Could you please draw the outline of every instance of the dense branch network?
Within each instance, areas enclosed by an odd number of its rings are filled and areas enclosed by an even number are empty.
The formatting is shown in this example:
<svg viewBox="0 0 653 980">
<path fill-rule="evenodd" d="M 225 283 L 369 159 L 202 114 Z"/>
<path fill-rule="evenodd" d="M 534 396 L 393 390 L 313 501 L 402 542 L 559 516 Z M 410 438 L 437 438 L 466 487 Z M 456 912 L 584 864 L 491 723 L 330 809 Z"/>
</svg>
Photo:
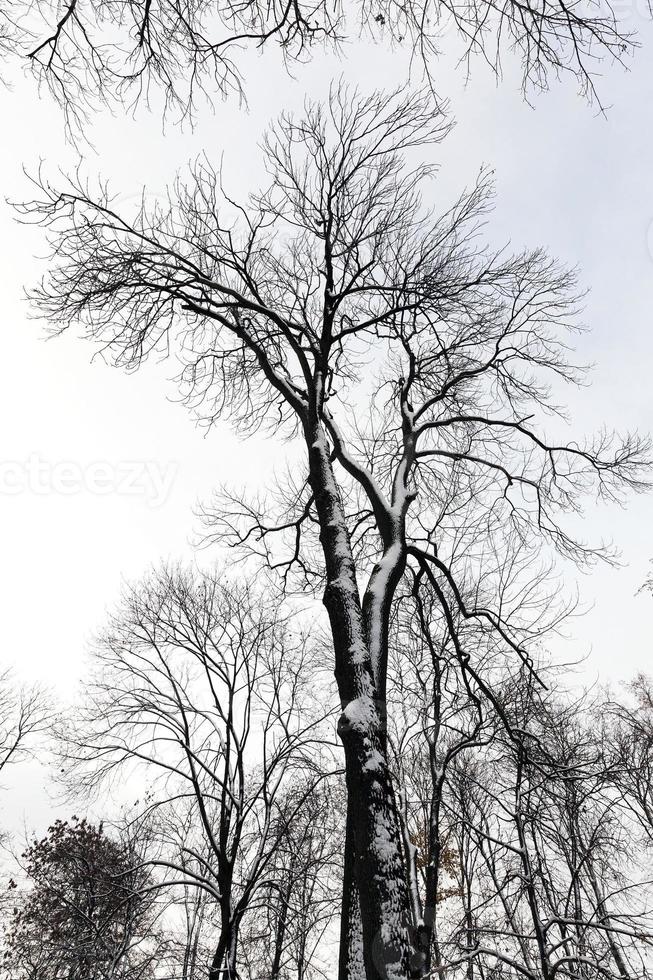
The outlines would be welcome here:
<svg viewBox="0 0 653 980">
<path fill-rule="evenodd" d="M 633 39 L 621 30 L 609 0 L 597 3 L 574 0 L 525 4 L 517 0 L 418 0 L 400 4 L 392 0 L 361 0 L 356 4 L 318 0 L 275 0 L 271 4 L 252 0 L 127 0 L 67 0 L 59 5 L 46 0 L 25 0 L 4 7 L 2 33 L 7 51 L 18 53 L 66 110 L 68 121 L 76 128 L 98 102 L 147 102 L 158 92 L 166 105 L 193 117 L 198 96 L 243 92 L 239 52 L 248 47 L 278 46 L 289 63 L 307 59 L 316 45 L 336 46 L 359 33 L 411 48 L 429 71 L 442 33 L 453 23 L 463 60 L 478 54 L 499 74 L 504 53 L 513 52 L 521 63 L 524 89 L 546 88 L 550 76 L 571 72 L 584 92 L 593 93 L 595 74 L 602 59 L 621 60 L 633 45 Z"/>
<path fill-rule="evenodd" d="M 449 131 L 446 117 L 433 109 L 431 92 L 360 95 L 338 84 L 325 104 L 308 104 L 303 118 L 282 116 L 263 144 L 271 185 L 241 204 L 224 192 L 220 175 L 204 160 L 170 191 L 170 202 L 123 217 L 102 187 L 96 195 L 79 179 L 62 191 L 41 181 L 40 197 L 20 210 L 48 227 L 53 242 L 53 266 L 34 297 L 56 332 L 81 323 L 119 365 L 136 368 L 151 351 L 176 349 L 186 363 L 179 382 L 187 400 L 207 425 L 226 416 L 245 434 L 263 426 L 303 445 L 307 463 L 275 493 L 270 507 L 234 494 L 206 514 L 211 533 L 280 571 L 285 592 L 321 587 L 331 629 L 350 807 L 347 832 L 360 900 L 361 930 L 347 910 L 343 917 L 353 958 L 359 930 L 367 976 L 399 978 L 425 965 L 408 967 L 414 943 L 399 813 L 388 752 L 386 703 L 391 626 L 400 598 L 408 588 L 422 609 L 437 610 L 438 631 L 450 638 L 470 702 L 499 718 L 513 745 L 522 741 L 483 656 L 486 648 L 534 672 L 537 639 L 561 614 L 538 590 L 544 578 L 553 594 L 551 568 L 557 557 L 582 565 L 611 552 L 580 541 L 570 528 L 584 499 L 619 501 L 624 491 L 647 489 L 649 443 L 635 434 L 621 438 L 604 430 L 588 441 L 570 440 L 558 393 L 584 376 L 569 355 L 580 299 L 574 275 L 540 250 L 509 255 L 483 246 L 480 227 L 490 208 L 491 190 L 486 173 L 439 214 L 423 203 L 434 169 L 428 153 Z M 434 618 L 423 616 L 423 633 L 429 634 Z"/>
<path fill-rule="evenodd" d="M 272 187 L 241 207 L 224 195 L 219 175 L 204 160 L 185 185 L 175 187 L 170 208 L 157 207 L 128 220 L 81 184 L 62 193 L 46 187 L 46 199 L 23 208 L 52 229 L 58 262 L 36 298 L 56 330 L 83 321 L 120 364 L 134 367 L 150 351 L 178 336 L 187 365 L 180 380 L 190 404 L 209 424 L 225 414 L 245 432 L 281 424 L 290 437 L 316 416 L 346 494 L 343 499 L 355 553 L 367 572 L 398 542 L 423 582 L 437 580 L 444 595 L 462 615 L 481 617 L 501 633 L 501 614 L 463 594 L 472 559 L 489 570 L 512 535 L 532 561 L 548 547 L 581 564 L 610 553 L 577 540 L 564 523 L 588 493 L 610 501 L 646 485 L 646 443 L 633 434 L 622 441 L 605 430 L 584 443 L 565 440 L 565 417 L 552 400 L 551 384 L 577 383 L 583 374 L 567 357 L 578 305 L 574 276 L 540 251 L 507 256 L 480 246 L 477 231 L 491 204 L 486 175 L 439 217 L 424 211 L 420 195 L 432 168 L 421 162 L 406 168 L 403 156 L 446 135 L 447 121 L 432 111 L 428 95 L 363 98 L 334 87 L 328 107 L 312 106 L 304 120 L 283 117 L 265 142 Z M 292 478 L 274 491 L 276 506 L 236 496 L 207 513 L 207 520 L 269 560 L 310 576 L 320 575 L 314 551 L 319 530 L 314 490 L 307 478 Z M 546 436 L 547 417 L 555 424 L 558 437 Z M 275 536 L 290 543 L 287 552 L 271 543 Z M 369 357 L 377 378 L 370 383 Z M 453 571 L 460 560 L 460 582 Z"/>
<path fill-rule="evenodd" d="M 480 716 L 467 695 L 451 640 L 444 633 L 437 649 L 425 643 L 423 631 L 408 625 L 408 612 L 401 624 L 401 634 L 410 647 L 411 659 L 396 660 L 390 695 L 394 717 L 392 740 L 398 784 L 402 786 L 402 823 L 407 844 L 414 914 L 422 928 L 432 970 L 459 975 L 469 970 L 529 977 L 646 977 L 651 943 L 649 908 L 651 882 L 646 863 L 641 866 L 643 840 L 637 826 L 644 813 L 619 732 L 606 718 L 606 700 L 555 690 L 543 693 L 526 670 L 509 671 L 495 659 L 494 670 L 503 678 L 495 691 L 520 738 L 511 738 L 495 716 Z M 646 725 L 625 722 L 626 705 L 614 703 L 613 709 L 622 715 L 622 737 Z M 633 691 L 650 693 L 650 682 L 640 677 Z M 556 670 L 540 666 L 555 688 Z M 647 837 L 646 817 L 640 826 Z"/>
<path fill-rule="evenodd" d="M 297 836 L 301 820 L 328 790 L 335 766 L 329 744 L 334 739 L 331 707 L 318 705 L 309 685 L 317 688 L 319 673 L 315 648 L 258 593 L 214 575 L 165 568 L 129 591 L 98 644 L 95 680 L 88 685 L 86 704 L 62 743 L 68 782 L 94 795 L 114 777 L 135 776 L 149 787 L 130 822 L 147 826 L 152 842 L 145 864 L 156 871 L 150 890 L 172 895 L 186 887 L 205 895 L 217 923 L 210 978 L 235 977 L 240 932 L 246 930 L 282 874 L 277 865 L 289 848 L 296 847 L 298 862 L 302 846 Z M 295 898 L 297 878 L 287 880 L 288 901 Z M 323 856 L 320 867 L 338 863 L 330 851 Z"/>
</svg>

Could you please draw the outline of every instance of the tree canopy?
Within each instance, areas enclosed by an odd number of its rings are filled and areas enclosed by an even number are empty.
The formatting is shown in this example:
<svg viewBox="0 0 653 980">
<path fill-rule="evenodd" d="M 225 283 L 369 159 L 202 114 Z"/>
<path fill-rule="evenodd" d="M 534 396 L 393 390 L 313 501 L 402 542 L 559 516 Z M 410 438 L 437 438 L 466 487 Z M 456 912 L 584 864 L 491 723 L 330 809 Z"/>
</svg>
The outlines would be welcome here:
<svg viewBox="0 0 653 980">
<path fill-rule="evenodd" d="M 60 4 L 43 0 L 22 0 L 2 6 L 0 25 L 2 44 L 6 54 L 17 56 L 64 108 L 69 122 L 76 128 L 101 104 L 132 106 L 162 97 L 163 104 L 184 116 L 193 116 L 201 93 L 211 100 L 229 93 L 247 93 L 240 57 L 243 49 L 275 46 L 288 65 L 308 59 L 318 46 L 336 48 L 361 34 L 380 42 L 407 47 L 430 75 L 445 35 L 452 26 L 457 39 L 456 52 L 468 64 L 478 56 L 500 74 L 505 55 L 519 59 L 524 92 L 546 88 L 552 76 L 571 74 L 584 94 L 592 94 L 601 61 L 622 61 L 637 42 L 623 29 L 609 0 L 559 0 L 525 5 L 517 0 L 412 0 L 399 4 L 391 0 L 337 0 L 336 4 L 322 0 L 275 0 L 271 3 L 203 0 L 68 0 Z"/>
</svg>

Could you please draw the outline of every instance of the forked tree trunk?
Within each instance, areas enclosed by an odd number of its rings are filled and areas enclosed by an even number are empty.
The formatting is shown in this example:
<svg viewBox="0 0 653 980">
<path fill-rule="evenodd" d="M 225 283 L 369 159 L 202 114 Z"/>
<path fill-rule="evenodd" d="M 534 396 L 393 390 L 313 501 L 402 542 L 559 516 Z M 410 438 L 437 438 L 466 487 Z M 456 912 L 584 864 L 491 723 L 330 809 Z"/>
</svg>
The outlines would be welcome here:
<svg viewBox="0 0 653 980">
<path fill-rule="evenodd" d="M 342 708 L 338 729 L 344 747 L 347 792 L 353 842 L 354 874 L 360 907 L 365 973 L 366 980 L 405 980 L 410 974 L 409 907 L 399 825 L 385 743 L 385 707 L 379 700 L 364 623 L 351 545 L 338 485 L 334 476 L 327 443 L 321 428 L 317 423 L 306 433 L 309 450 L 310 481 L 318 517 L 327 579 L 324 601 L 330 621 L 335 657 L 335 672 Z"/>
<path fill-rule="evenodd" d="M 213 959 L 209 971 L 209 980 L 236 980 L 237 974 L 238 923 L 234 921 L 229 911 L 223 909 L 221 919 L 221 932 Z"/>
</svg>

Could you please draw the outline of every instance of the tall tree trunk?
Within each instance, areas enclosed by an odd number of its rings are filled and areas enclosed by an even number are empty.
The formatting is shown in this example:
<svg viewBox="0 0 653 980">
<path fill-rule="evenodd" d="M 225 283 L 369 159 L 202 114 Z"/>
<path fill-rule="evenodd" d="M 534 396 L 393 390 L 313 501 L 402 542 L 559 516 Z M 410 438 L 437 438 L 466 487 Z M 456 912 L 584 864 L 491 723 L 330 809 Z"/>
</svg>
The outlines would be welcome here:
<svg viewBox="0 0 653 980">
<path fill-rule="evenodd" d="M 355 849 L 351 803 L 348 799 L 346 822 L 340 932 L 338 980 L 356 980 L 364 975 L 363 940 L 358 891 L 355 876 Z"/>
<path fill-rule="evenodd" d="M 238 932 L 238 922 L 233 919 L 229 902 L 229 907 L 223 906 L 221 910 L 221 932 L 209 971 L 209 980 L 235 980 L 237 976 L 237 954 Z"/>
<path fill-rule="evenodd" d="M 338 729 L 344 747 L 347 792 L 354 848 L 354 871 L 360 906 L 366 980 L 402 980 L 409 976 L 410 948 L 408 927 L 410 916 L 399 824 L 385 744 L 385 705 L 380 701 L 375 681 L 375 672 L 367 640 L 350 540 L 339 490 L 332 468 L 330 450 L 321 425 L 313 424 L 306 432 L 309 451 L 309 472 L 320 528 L 327 580 L 323 599 L 330 621 L 335 653 L 335 672 L 342 708 Z"/>
</svg>

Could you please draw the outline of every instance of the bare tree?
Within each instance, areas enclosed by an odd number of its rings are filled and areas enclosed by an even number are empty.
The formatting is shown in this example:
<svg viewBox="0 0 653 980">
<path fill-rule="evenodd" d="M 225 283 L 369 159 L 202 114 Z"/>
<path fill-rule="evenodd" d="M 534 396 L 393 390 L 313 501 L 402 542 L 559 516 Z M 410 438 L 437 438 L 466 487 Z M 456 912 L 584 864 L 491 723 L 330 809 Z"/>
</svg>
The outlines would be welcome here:
<svg viewBox="0 0 653 980">
<path fill-rule="evenodd" d="M 283 824 L 275 852 L 257 901 L 250 908 L 242 947 L 246 961 L 244 975 L 253 978 L 265 977 L 271 980 L 286 980 L 291 977 L 303 979 L 332 976 L 334 927 L 339 909 L 342 877 L 342 849 L 344 837 L 344 797 L 339 785 L 326 783 L 307 795 L 303 783 L 291 788 L 279 817 Z"/>
<path fill-rule="evenodd" d="M 203 980 L 206 973 L 203 965 L 211 960 L 211 953 L 206 944 L 205 926 L 210 900 L 209 895 L 204 891 L 195 887 L 191 883 L 187 883 L 182 886 L 179 903 L 182 909 L 184 922 L 184 927 L 181 931 L 178 946 L 180 952 L 181 966 L 179 972 L 180 980 Z"/>
<path fill-rule="evenodd" d="M 634 45 L 634 39 L 622 29 L 609 0 L 593 3 L 582 0 L 561 0 L 524 5 L 515 0 L 467 0 L 463 2 L 419 0 L 398 4 L 390 0 L 328 3 L 324 0 L 217 2 L 207 0 L 89 0 L 24 0 L 5 5 L 7 48 L 19 53 L 67 111 L 69 121 L 81 122 L 89 109 L 100 102 L 133 104 L 159 93 L 165 104 L 192 116 L 198 94 L 242 92 L 242 79 L 238 56 L 241 49 L 275 44 L 289 63 L 306 60 L 317 45 L 334 47 L 358 34 L 410 47 L 428 69 L 446 27 L 453 23 L 458 40 L 458 51 L 466 61 L 479 54 L 500 75 L 502 58 L 508 51 L 521 62 L 524 90 L 546 88 L 550 75 L 572 74 L 583 92 L 593 92 L 598 63 L 603 59 L 621 61 Z"/>
<path fill-rule="evenodd" d="M 6 669 L 0 673 L 0 773 L 31 756 L 37 747 L 40 735 L 46 731 L 51 719 L 51 709 L 44 692 L 37 687 L 17 686 L 11 671 Z M 0 908 L 4 916 L 9 915 L 12 907 L 10 892 L 3 892 L 0 896 Z M 0 842 L 3 846 L 7 844 L 8 835 L 0 828 Z"/>
<path fill-rule="evenodd" d="M 0 772 L 6 767 L 24 758 L 32 749 L 31 740 L 45 729 L 48 723 L 50 712 L 44 693 L 39 688 L 25 686 L 16 688 L 11 671 L 5 670 L 0 675 Z"/>
<path fill-rule="evenodd" d="M 239 206 L 223 193 L 219 176 L 206 161 L 172 191 L 170 205 L 119 216 L 108 197 L 77 182 L 63 191 L 44 185 L 41 199 L 23 206 L 22 213 L 48 226 L 54 243 L 53 265 L 34 299 L 57 331 L 80 323 L 117 363 L 134 369 L 151 351 L 169 349 L 177 337 L 187 365 L 180 383 L 206 422 L 227 414 L 244 434 L 264 424 L 304 444 L 307 455 L 306 473 L 293 475 L 266 503 L 221 497 L 207 514 L 210 533 L 252 551 L 281 574 L 288 588 L 322 589 L 332 636 L 349 802 L 346 845 L 341 977 L 360 973 L 363 961 L 368 980 L 419 973 L 424 965 L 411 934 L 405 858 L 387 747 L 386 700 L 389 624 L 401 582 L 412 579 L 416 591 L 430 596 L 448 627 L 461 677 L 472 693 L 502 712 L 483 667 L 456 624 L 482 624 L 506 654 L 530 666 L 532 638 L 481 586 L 502 565 L 495 560 L 506 528 L 519 537 L 531 562 L 556 553 L 583 564 L 607 553 L 578 541 L 564 521 L 587 495 L 617 501 L 624 490 L 646 487 L 648 444 L 635 435 L 568 441 L 550 386 L 579 382 L 583 372 L 570 361 L 569 340 L 578 319 L 575 277 L 540 250 L 511 255 L 484 249 L 478 229 L 491 204 L 486 175 L 438 216 L 421 205 L 433 167 L 424 160 L 429 145 L 443 139 L 448 123 L 433 107 L 430 93 L 361 96 L 341 85 L 333 88 L 327 106 L 309 104 L 302 119 L 283 116 L 265 139 L 264 151 L 271 180 L 269 189 Z M 470 530 L 456 522 L 458 491 L 474 500 L 476 517 Z"/>
<path fill-rule="evenodd" d="M 159 852 L 147 860 L 164 873 L 156 887 L 193 887 L 207 894 L 211 904 L 205 915 L 218 914 L 219 930 L 209 971 L 209 978 L 236 977 L 239 933 L 244 915 L 263 884 L 285 838 L 285 829 L 329 772 L 327 756 L 331 713 L 328 696 L 320 698 L 320 674 L 315 648 L 262 595 L 209 574 L 195 575 L 176 569 L 153 574 L 143 585 L 131 590 L 98 645 L 96 679 L 88 686 L 87 702 L 70 727 L 63 747 L 75 785 L 97 790 L 98 782 L 131 768 L 150 785 L 139 816 L 150 820 Z M 288 791 L 301 778 L 301 788 L 289 804 Z"/>
<path fill-rule="evenodd" d="M 630 809 L 649 844 L 653 844 L 653 685 L 648 675 L 640 674 L 625 688 L 625 697 L 612 696 L 608 701 L 605 722 L 607 722 L 606 738 L 608 742 L 612 759 L 612 775 L 616 785 L 622 793 L 625 805 Z"/>
<path fill-rule="evenodd" d="M 445 886 L 436 905 L 433 953 L 439 974 L 467 976 L 586 977 L 646 977 L 653 935 L 648 919 L 650 880 L 639 870 L 646 855 L 632 847 L 632 824 L 614 788 L 612 766 L 604 751 L 601 731 L 595 726 L 595 712 L 605 710 L 605 704 L 539 691 L 524 671 L 504 683 L 503 710 L 512 723 L 510 731 L 490 719 L 476 732 L 481 736 L 464 746 L 448 764 L 438 788 L 443 835 L 453 859 L 447 862 Z M 406 791 L 413 790 L 408 815 L 410 828 L 420 827 L 423 797 L 416 782 L 407 780 Z M 423 863 L 429 858 L 429 839 L 419 840 Z M 448 746 L 445 737 L 440 758 Z"/>
</svg>

